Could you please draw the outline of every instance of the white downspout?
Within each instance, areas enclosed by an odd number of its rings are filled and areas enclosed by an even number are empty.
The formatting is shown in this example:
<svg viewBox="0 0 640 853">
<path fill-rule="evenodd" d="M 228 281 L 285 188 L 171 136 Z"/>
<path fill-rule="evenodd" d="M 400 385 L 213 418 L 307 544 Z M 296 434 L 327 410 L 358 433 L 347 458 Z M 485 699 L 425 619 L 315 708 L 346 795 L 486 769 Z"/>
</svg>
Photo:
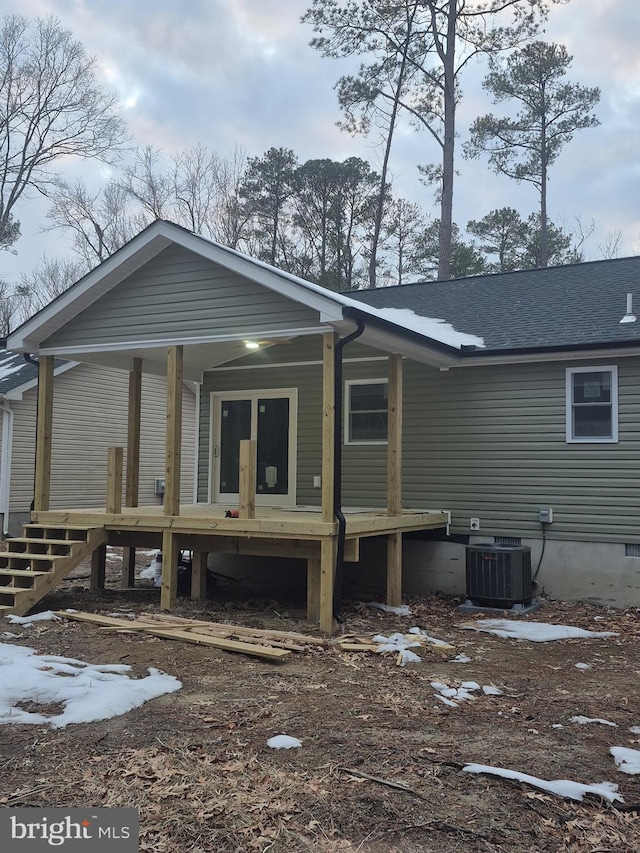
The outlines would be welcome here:
<svg viewBox="0 0 640 853">
<path fill-rule="evenodd" d="M 3 516 L 3 535 L 6 536 L 9 531 L 10 493 L 12 458 L 12 442 L 14 418 L 14 411 L 4 403 L 0 407 L 3 413 L 2 426 L 2 455 L 0 465 L 0 511 Z"/>
</svg>

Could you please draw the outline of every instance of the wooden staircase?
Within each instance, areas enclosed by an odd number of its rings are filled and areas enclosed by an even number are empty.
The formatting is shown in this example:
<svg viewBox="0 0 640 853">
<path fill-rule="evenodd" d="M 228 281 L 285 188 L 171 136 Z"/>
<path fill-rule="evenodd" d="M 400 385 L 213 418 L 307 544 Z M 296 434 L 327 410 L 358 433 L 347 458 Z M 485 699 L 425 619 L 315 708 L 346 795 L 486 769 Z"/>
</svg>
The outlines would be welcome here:
<svg viewBox="0 0 640 853">
<path fill-rule="evenodd" d="M 24 536 L 6 540 L 7 552 L 0 552 L 0 618 L 9 614 L 25 615 L 32 607 L 96 549 L 106 541 L 104 528 L 75 526 L 70 527 L 36 524 L 29 524 L 24 526 Z"/>
</svg>

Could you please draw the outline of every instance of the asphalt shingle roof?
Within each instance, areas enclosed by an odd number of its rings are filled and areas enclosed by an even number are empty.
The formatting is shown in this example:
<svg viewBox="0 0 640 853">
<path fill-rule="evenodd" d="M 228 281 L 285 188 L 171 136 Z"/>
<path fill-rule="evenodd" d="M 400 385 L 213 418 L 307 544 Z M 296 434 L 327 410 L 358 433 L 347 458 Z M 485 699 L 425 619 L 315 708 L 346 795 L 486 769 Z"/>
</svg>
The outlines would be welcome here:
<svg viewBox="0 0 640 853">
<path fill-rule="evenodd" d="M 457 331 L 481 336 L 485 341 L 485 351 L 617 345 L 640 343 L 640 256 L 589 262 L 559 267 L 465 278 L 441 282 L 426 282 L 369 290 L 351 291 L 348 295 L 353 299 L 378 308 L 411 308 L 416 314 L 448 321 Z M 627 293 L 633 294 L 633 309 L 638 315 L 638 322 L 619 324 L 626 313 Z"/>
<path fill-rule="evenodd" d="M 32 380 L 37 378 L 38 372 L 37 366 L 26 361 L 22 353 L 13 353 L 6 350 L 0 349 L 0 396 L 4 395 L 8 392 Z"/>
</svg>

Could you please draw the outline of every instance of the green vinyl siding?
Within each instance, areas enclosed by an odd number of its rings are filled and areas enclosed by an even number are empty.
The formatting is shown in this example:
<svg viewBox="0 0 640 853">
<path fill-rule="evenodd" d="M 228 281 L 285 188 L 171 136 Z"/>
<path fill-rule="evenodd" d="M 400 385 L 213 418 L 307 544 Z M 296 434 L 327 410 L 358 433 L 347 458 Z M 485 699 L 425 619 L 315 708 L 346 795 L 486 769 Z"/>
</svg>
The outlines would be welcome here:
<svg viewBox="0 0 640 853">
<path fill-rule="evenodd" d="M 566 540 L 640 542 L 640 358 L 594 359 L 593 366 L 617 364 L 619 388 L 619 442 L 606 444 L 567 444 L 565 367 L 586 366 L 586 362 L 561 362 L 436 370 L 404 359 L 403 450 L 403 505 L 407 508 L 445 509 L 452 512 L 452 533 L 469 534 L 469 517 L 480 518 L 480 534 L 533 537 L 541 534 L 538 512 L 541 507 L 553 507 L 554 521 L 547 531 L 550 538 Z M 200 446 L 200 499 L 207 499 L 209 391 L 286 387 L 299 388 L 298 473 L 298 504 L 320 502 L 320 490 L 312 488 L 313 476 L 321 472 L 321 372 L 319 343 L 306 340 L 302 346 L 276 347 L 250 357 L 263 363 L 290 361 L 290 366 L 245 370 L 224 370 L 207 374 L 202 400 Z M 343 504 L 347 506 L 385 506 L 387 445 L 343 446 Z M 381 354 L 352 345 L 345 348 L 344 380 L 386 378 L 387 365 Z M 305 354 L 316 363 L 300 366 Z M 375 360 L 351 361 L 371 354 Z"/>
<path fill-rule="evenodd" d="M 76 316 L 43 343 L 44 347 L 60 347 L 175 339 L 219 335 L 237 335 L 248 336 L 270 329 L 295 329 L 318 325 L 319 320 L 316 312 L 227 270 L 195 254 L 175 246 L 165 250 Z"/>
</svg>

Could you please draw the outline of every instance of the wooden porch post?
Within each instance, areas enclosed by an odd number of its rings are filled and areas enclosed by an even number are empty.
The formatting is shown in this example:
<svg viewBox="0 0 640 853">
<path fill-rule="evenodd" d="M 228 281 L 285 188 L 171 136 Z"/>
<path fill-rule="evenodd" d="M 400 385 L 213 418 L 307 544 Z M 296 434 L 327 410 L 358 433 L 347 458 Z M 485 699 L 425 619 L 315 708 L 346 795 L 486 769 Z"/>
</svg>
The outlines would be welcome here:
<svg viewBox="0 0 640 853">
<path fill-rule="evenodd" d="M 127 451 L 125 493 L 125 507 L 137 507 L 139 500 L 139 478 L 141 434 L 142 359 L 134 358 L 131 370 L 129 374 L 127 440 Z M 134 586 L 135 580 L 135 563 L 136 553 L 134 547 L 124 547 L 123 552 L 123 560 L 121 580 L 121 587 L 126 588 Z"/>
<path fill-rule="evenodd" d="M 167 414 L 165 480 L 164 512 L 165 516 L 177 516 L 180 512 L 181 441 L 182 413 L 183 350 L 183 345 L 169 347 L 167 362 Z"/>
<path fill-rule="evenodd" d="M 257 441 L 247 439 L 239 441 L 239 518 L 250 519 L 255 518 L 256 480 L 257 457 Z"/>
<path fill-rule="evenodd" d="M 108 447 L 107 475 L 106 512 L 109 514 L 120 514 L 122 507 L 122 484 L 123 462 L 123 448 L 119 447 Z"/>
<path fill-rule="evenodd" d="M 127 451 L 126 474 L 125 507 L 137 507 L 139 499 L 139 479 L 141 432 L 141 401 L 142 379 L 142 360 L 134 357 L 132 369 L 129 374 L 128 416 L 127 433 Z"/>
<path fill-rule="evenodd" d="M 397 354 L 389 354 L 388 410 L 388 447 L 387 470 L 387 516 L 400 516 L 402 512 L 402 414 L 403 386 L 402 357 Z M 401 605 L 402 585 L 402 532 L 396 532 L 387 536 L 387 605 L 397 607 Z"/>
<path fill-rule="evenodd" d="M 334 469 L 335 447 L 334 429 L 335 415 L 335 398 L 334 379 L 336 334 L 332 332 L 323 334 L 323 369 L 322 384 L 323 388 L 322 403 L 322 468 L 321 472 L 322 518 L 323 522 L 329 523 L 334 521 Z"/>
<path fill-rule="evenodd" d="M 35 471 L 34 488 L 34 511 L 49 511 L 50 497 L 51 463 L 52 441 L 54 361 L 53 356 L 40 356 L 38 364 L 38 383 L 37 408 Z"/>
<path fill-rule="evenodd" d="M 323 335 L 322 418 L 322 465 L 321 476 L 322 498 L 322 521 L 327 524 L 335 522 L 334 507 L 335 416 L 335 348 L 337 337 L 335 332 L 328 332 Z M 334 537 L 321 540 L 321 553 L 319 570 L 319 617 L 321 630 L 330 634 L 334 631 L 333 605 L 336 553 L 336 542 Z M 308 581 L 315 585 L 310 575 L 318 569 L 309 562 Z M 315 610 L 317 605 L 313 603 L 311 607 Z"/>
</svg>

